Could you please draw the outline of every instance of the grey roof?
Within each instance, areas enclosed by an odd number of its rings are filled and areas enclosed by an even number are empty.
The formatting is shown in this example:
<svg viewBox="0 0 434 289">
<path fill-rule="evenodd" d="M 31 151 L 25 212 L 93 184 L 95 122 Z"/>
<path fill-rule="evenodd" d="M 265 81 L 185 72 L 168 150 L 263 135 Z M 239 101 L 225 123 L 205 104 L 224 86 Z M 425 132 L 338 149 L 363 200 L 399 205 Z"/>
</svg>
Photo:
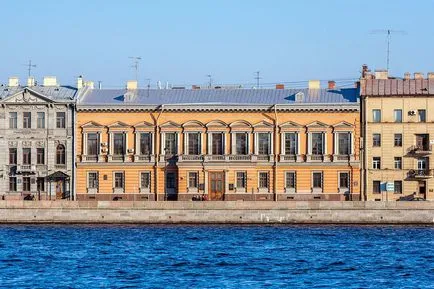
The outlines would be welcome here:
<svg viewBox="0 0 434 289">
<path fill-rule="evenodd" d="M 20 92 L 27 88 L 27 89 L 32 90 L 52 100 L 57 101 L 70 101 L 75 99 L 78 90 L 76 88 L 68 86 L 42 86 L 20 87 L 22 86 L 14 87 L 9 87 L 0 87 L 0 99 L 2 100 L 8 97 Z"/>
<path fill-rule="evenodd" d="M 136 105 L 189 104 L 196 104 L 253 105 L 296 104 L 350 104 L 358 102 L 359 90 L 355 88 L 342 88 L 340 89 L 234 89 L 138 89 L 134 91 L 130 91 L 117 89 L 92 89 L 85 91 L 79 99 L 78 105 Z M 295 101 L 295 95 L 300 92 L 304 93 L 304 97 L 302 101 Z"/>
</svg>

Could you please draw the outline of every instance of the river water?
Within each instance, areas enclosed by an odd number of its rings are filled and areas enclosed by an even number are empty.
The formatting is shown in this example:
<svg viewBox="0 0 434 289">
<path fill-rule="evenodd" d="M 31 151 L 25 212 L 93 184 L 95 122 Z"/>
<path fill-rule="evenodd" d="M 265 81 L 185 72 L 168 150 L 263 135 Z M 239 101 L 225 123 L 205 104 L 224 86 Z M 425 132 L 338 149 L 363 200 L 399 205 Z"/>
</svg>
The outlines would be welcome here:
<svg viewBox="0 0 434 289">
<path fill-rule="evenodd" d="M 71 226 L 49 225 L 1 225 L 0 230 L 0 288 L 205 288 L 434 288 L 434 227 L 400 226 L 183 226 L 127 226 L 79 225 Z"/>
</svg>

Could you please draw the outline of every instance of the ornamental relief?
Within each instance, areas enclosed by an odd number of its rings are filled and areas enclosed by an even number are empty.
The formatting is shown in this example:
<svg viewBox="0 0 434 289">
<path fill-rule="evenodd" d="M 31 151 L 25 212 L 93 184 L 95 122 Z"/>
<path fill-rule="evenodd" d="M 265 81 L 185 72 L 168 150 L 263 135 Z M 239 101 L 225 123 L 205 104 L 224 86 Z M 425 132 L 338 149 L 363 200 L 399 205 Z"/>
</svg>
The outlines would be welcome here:
<svg viewBox="0 0 434 289">
<path fill-rule="evenodd" d="M 18 141 L 9 141 L 8 143 L 8 147 L 13 148 L 17 148 L 18 143 L 16 142 Z"/>
<path fill-rule="evenodd" d="M 60 145 L 60 144 L 66 146 L 66 140 L 55 140 L 54 142 L 55 146 Z"/>
<path fill-rule="evenodd" d="M 45 142 L 43 141 L 37 141 L 36 143 L 36 147 L 40 147 L 41 148 L 45 147 Z"/>
<path fill-rule="evenodd" d="M 31 95 L 32 94 L 27 93 L 23 93 L 20 98 L 20 96 L 18 96 L 15 98 L 15 102 L 26 102 L 24 103 L 33 102 L 37 102 L 38 100 L 38 98 Z"/>
<path fill-rule="evenodd" d="M 32 141 L 22 141 L 22 146 L 25 147 L 32 147 Z"/>
</svg>

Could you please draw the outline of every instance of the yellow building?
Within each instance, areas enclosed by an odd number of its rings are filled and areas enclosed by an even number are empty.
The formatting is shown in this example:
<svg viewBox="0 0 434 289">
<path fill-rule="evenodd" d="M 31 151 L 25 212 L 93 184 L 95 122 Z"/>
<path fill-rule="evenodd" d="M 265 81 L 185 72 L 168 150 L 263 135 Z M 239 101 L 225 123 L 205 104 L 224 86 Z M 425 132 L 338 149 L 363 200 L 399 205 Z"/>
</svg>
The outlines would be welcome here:
<svg viewBox="0 0 434 289">
<path fill-rule="evenodd" d="M 77 104 L 76 139 L 76 191 L 78 200 L 98 199 L 103 200 L 121 199 L 126 200 L 288 200 L 312 199 L 333 200 L 360 199 L 359 116 L 359 92 L 357 88 L 336 89 L 331 81 L 328 88 L 320 88 L 319 81 L 311 81 L 307 89 L 237 89 L 231 88 L 195 89 L 138 89 L 136 82 L 129 81 L 124 90 L 83 88 Z"/>
<path fill-rule="evenodd" d="M 417 197 L 423 199 L 434 200 L 434 190 L 432 145 L 434 140 L 434 73 L 429 73 L 427 79 L 420 73 L 415 73 L 413 79 L 407 72 L 402 79 L 388 77 L 387 71 L 377 71 L 372 75 L 364 65 L 361 83 L 362 107 L 362 131 L 364 152 L 363 161 L 363 194 L 366 200 L 387 201 Z"/>
</svg>

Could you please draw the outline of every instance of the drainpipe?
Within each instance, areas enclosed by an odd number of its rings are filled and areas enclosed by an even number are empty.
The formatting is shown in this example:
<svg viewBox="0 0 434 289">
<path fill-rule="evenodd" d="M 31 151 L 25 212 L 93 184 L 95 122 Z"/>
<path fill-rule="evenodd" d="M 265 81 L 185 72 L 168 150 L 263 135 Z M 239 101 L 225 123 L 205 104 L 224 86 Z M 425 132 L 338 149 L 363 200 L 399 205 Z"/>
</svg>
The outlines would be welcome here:
<svg viewBox="0 0 434 289">
<path fill-rule="evenodd" d="M 159 119 L 162 114 L 164 110 L 164 105 L 163 103 L 160 107 L 161 110 L 157 117 L 155 121 L 154 136 L 154 154 L 155 162 L 154 166 L 155 182 L 155 200 L 158 201 L 158 158 L 159 154 L 156 152 L 160 152 L 161 145 L 159 146 L 158 147 L 157 137 L 161 142 L 161 138 L 158 137 L 159 133 Z"/>
<path fill-rule="evenodd" d="M 277 104 L 275 104 L 274 107 L 274 113 L 275 117 L 274 124 L 274 144 L 273 142 L 274 148 L 274 174 L 273 183 L 274 197 L 274 201 L 278 202 L 277 191 L 277 160 L 278 134 L 278 123 L 277 108 Z"/>
<path fill-rule="evenodd" d="M 364 96 L 362 100 L 363 106 L 362 110 L 363 122 L 364 126 L 362 132 L 363 130 L 363 148 L 361 151 L 363 154 L 363 163 L 362 161 L 363 167 L 363 188 L 362 193 L 363 201 L 367 201 L 367 155 L 366 157 L 367 149 L 366 145 L 367 143 L 367 139 L 366 141 L 368 128 L 367 115 L 368 110 L 367 107 L 367 96 Z"/>
<path fill-rule="evenodd" d="M 72 145 L 73 149 L 72 164 L 72 189 L 71 196 L 72 200 L 76 200 L 76 185 L 75 181 L 76 177 L 76 146 L 75 142 L 76 138 L 76 106 L 74 103 L 71 110 L 72 112 L 72 124 L 73 138 Z"/>
</svg>

